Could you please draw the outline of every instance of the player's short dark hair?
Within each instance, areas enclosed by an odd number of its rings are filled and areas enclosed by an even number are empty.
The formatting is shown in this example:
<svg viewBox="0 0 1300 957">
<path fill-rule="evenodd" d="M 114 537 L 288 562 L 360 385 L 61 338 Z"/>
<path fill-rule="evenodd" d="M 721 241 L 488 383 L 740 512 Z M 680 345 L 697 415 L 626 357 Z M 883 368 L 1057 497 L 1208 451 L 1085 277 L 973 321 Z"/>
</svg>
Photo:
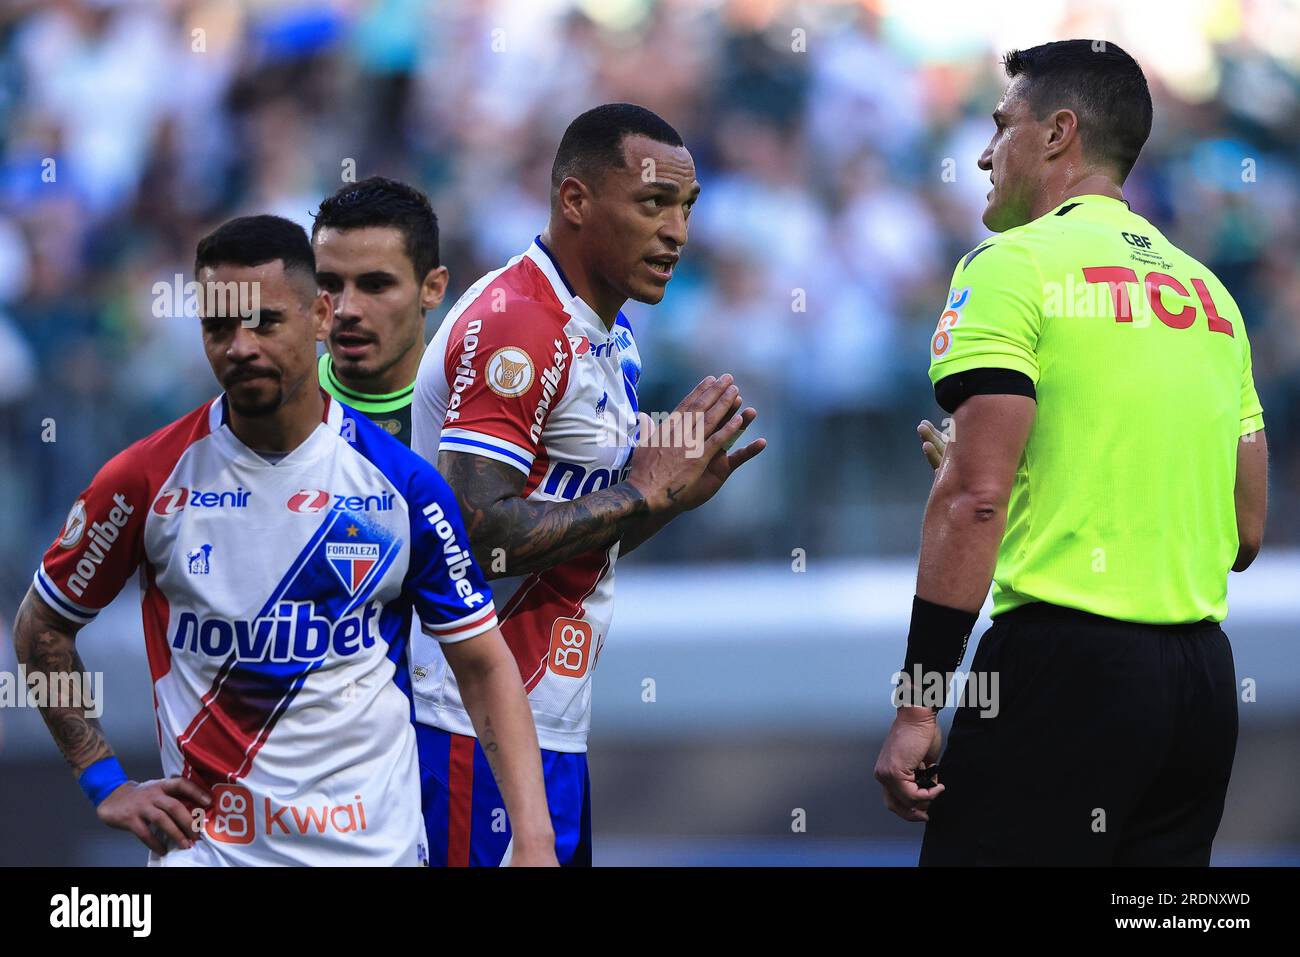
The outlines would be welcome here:
<svg viewBox="0 0 1300 957">
<path fill-rule="evenodd" d="M 673 146 L 683 146 L 684 142 L 678 132 L 662 118 L 649 109 L 631 103 L 609 103 L 586 111 L 573 120 L 564 133 L 556 153 L 551 172 L 551 191 L 553 204 L 563 179 L 572 176 L 590 182 L 609 170 L 622 168 L 625 162 L 623 141 L 626 136 L 643 135 L 654 141 Z"/>
<path fill-rule="evenodd" d="M 1053 110 L 1064 108 L 1072 109 L 1078 118 L 1080 135 L 1085 155 L 1116 170 L 1121 184 L 1133 167 L 1151 131 L 1153 112 L 1151 97 L 1144 74 L 1135 60 L 1119 46 L 1108 41 L 1078 39 L 1045 43 L 1025 50 L 1012 50 L 1002 59 L 1008 78 L 1023 76 L 1027 81 L 1026 92 L 1030 108 L 1039 120 Z"/>
<path fill-rule="evenodd" d="M 429 272 L 439 266 L 439 229 L 436 215 L 426 194 L 410 185 L 383 177 L 373 176 L 356 183 L 345 185 L 323 201 L 315 215 L 312 233 L 313 239 L 321 228 L 350 229 L 370 227 L 390 227 L 398 229 L 403 235 L 405 252 L 414 269 L 417 281 L 422 282 Z"/>
<path fill-rule="evenodd" d="M 301 269 L 314 279 L 315 261 L 310 242 L 303 227 L 293 221 L 277 216 L 263 214 L 236 218 L 228 221 L 201 239 L 197 245 L 194 270 L 196 279 L 202 269 L 221 265 L 258 266 L 278 259 L 282 260 L 285 272 Z"/>
</svg>

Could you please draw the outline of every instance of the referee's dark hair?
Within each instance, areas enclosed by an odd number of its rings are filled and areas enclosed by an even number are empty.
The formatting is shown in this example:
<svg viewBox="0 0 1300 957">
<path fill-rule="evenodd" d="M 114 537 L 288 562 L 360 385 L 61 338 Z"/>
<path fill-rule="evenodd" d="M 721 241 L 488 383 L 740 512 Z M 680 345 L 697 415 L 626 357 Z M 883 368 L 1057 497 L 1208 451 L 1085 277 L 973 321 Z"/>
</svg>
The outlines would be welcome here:
<svg viewBox="0 0 1300 957">
<path fill-rule="evenodd" d="M 315 262 L 313 250 L 304 228 L 293 221 L 275 215 L 263 214 L 235 218 L 226 222 L 200 240 L 197 246 L 194 269 L 195 278 L 203 268 L 221 265 L 258 266 L 278 259 L 283 261 L 285 273 L 295 270 L 307 273 L 314 293 Z"/>
<path fill-rule="evenodd" d="M 1114 169 L 1121 185 L 1133 167 L 1151 131 L 1153 111 L 1151 97 L 1144 74 L 1135 60 L 1119 46 L 1108 41 L 1077 39 L 1047 43 L 1024 50 L 1012 50 L 1002 59 L 1008 78 L 1024 77 L 1026 98 L 1037 120 L 1053 110 L 1067 108 L 1077 115 L 1083 151 L 1091 159 Z"/>
<path fill-rule="evenodd" d="M 623 140 L 626 136 L 643 135 L 654 141 L 673 146 L 684 146 L 684 140 L 673 127 L 654 112 L 641 106 L 628 103 L 609 103 L 586 111 L 573 120 L 564 133 L 556 153 L 551 172 L 551 201 L 554 206 L 563 179 L 571 176 L 593 184 L 604 172 L 624 166 Z"/>
<path fill-rule="evenodd" d="M 436 215 L 426 194 L 407 184 L 383 177 L 375 176 L 344 186 L 323 201 L 315 215 L 312 233 L 313 238 L 322 227 L 349 229 L 371 227 L 390 227 L 398 229 L 403 234 L 405 252 L 414 269 L 417 282 L 423 282 L 428 273 L 439 266 L 439 229 Z"/>
</svg>

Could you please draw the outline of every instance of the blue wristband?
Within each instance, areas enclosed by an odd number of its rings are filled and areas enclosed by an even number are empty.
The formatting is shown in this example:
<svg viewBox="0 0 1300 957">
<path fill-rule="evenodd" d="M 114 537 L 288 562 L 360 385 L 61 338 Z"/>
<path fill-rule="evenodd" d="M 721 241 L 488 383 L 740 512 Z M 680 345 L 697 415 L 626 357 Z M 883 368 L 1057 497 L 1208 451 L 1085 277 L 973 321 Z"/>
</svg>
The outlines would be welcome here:
<svg viewBox="0 0 1300 957">
<path fill-rule="evenodd" d="M 120 786 L 130 780 L 116 757 L 110 755 L 95 762 L 82 771 L 78 778 L 78 782 L 84 793 L 96 807 L 110 794 Z"/>
</svg>

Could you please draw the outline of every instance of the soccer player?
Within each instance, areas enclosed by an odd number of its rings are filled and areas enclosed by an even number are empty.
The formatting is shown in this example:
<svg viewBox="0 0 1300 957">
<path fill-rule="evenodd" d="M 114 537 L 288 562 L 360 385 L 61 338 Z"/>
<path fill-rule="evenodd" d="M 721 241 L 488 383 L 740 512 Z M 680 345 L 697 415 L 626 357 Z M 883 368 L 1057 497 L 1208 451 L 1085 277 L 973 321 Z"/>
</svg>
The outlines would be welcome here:
<svg viewBox="0 0 1300 957">
<path fill-rule="evenodd" d="M 255 216 L 230 221 L 199 242 L 195 266 L 204 349 L 224 394 L 118 454 L 103 467 L 74 506 L 36 574 L 14 628 L 19 661 L 52 677 L 83 672 L 75 637 L 140 568 L 143 585 L 143 619 L 165 779 L 140 783 L 129 780 L 97 722 L 70 706 L 45 708 L 45 721 L 103 822 L 136 834 L 160 864 L 427 864 L 405 647 L 413 613 L 441 647 L 489 752 L 520 835 L 514 862 L 555 863 L 535 733 L 514 662 L 498 630 L 491 594 L 472 558 L 454 498 L 433 467 L 317 388 L 315 344 L 330 328 L 329 294 L 317 294 L 311 245 L 302 227 L 277 217 Z M 232 307 L 236 292 L 257 310 L 247 321 Z"/>
<path fill-rule="evenodd" d="M 425 313 L 441 304 L 450 278 L 447 268 L 439 265 L 438 222 L 426 196 L 415 188 L 390 179 L 375 176 L 341 188 L 323 202 L 315 216 L 312 234 L 319 288 L 329 293 L 335 310 L 325 353 L 319 359 L 318 378 L 326 392 L 363 414 L 406 445 L 411 443 L 411 402 L 415 378 L 424 350 Z"/>
<path fill-rule="evenodd" d="M 997 128 L 978 164 L 993 180 L 983 221 L 995 234 L 960 260 L 930 350 L 936 401 L 953 416 L 951 442 L 921 424 L 931 460 L 941 461 L 925 514 L 917 586 L 897 716 L 875 766 L 887 806 L 908 821 L 927 821 L 921 864 L 1205 865 L 1221 817 L 1237 736 L 1236 685 L 1230 645 L 1219 624 L 1226 616 L 1226 573 L 1246 569 L 1260 548 L 1266 504 L 1266 444 L 1242 315 L 1221 282 L 1127 206 L 1121 188 L 1151 130 L 1152 107 L 1146 81 L 1134 60 L 1113 43 L 1070 40 L 1010 53 L 1003 60 L 1010 81 L 993 115 Z M 992 579 L 994 624 L 980 641 L 940 768 L 936 686 L 957 668 Z"/>
<path fill-rule="evenodd" d="M 564 134 L 552 166 L 550 223 L 523 254 L 477 281 L 457 302 L 426 351 L 416 381 L 413 449 L 436 462 L 460 501 L 474 551 L 489 577 L 503 578 L 502 629 L 529 695 L 538 731 L 559 862 L 590 865 L 590 801 L 586 755 L 592 672 L 611 622 L 615 562 L 682 512 L 707 502 L 740 466 L 763 450 L 762 438 L 731 454 L 726 448 L 753 419 L 730 375 L 706 378 L 657 429 L 638 436 L 637 386 L 641 365 L 631 327 L 620 311 L 627 299 L 653 304 L 661 300 L 687 238 L 688 216 L 700 190 L 691 156 L 677 132 L 656 114 L 633 104 L 608 104 L 576 117 Z M 412 656 L 421 759 L 432 800 L 425 810 L 435 859 L 452 865 L 495 864 L 507 854 L 511 833 L 464 705 L 464 690 L 427 641 Z"/>
</svg>

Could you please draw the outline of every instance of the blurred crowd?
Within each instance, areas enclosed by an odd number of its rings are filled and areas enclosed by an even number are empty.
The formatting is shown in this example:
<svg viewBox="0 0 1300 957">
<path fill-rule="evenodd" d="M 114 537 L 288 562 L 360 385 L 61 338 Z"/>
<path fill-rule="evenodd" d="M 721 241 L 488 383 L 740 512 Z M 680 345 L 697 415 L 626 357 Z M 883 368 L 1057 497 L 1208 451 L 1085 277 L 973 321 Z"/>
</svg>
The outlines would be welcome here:
<svg viewBox="0 0 1300 957">
<path fill-rule="evenodd" d="M 706 373 L 734 372 L 771 446 L 719 499 L 645 548 L 649 559 L 750 559 L 908 553 L 915 549 L 928 475 L 912 428 L 920 417 L 940 415 L 928 386 L 927 347 L 956 260 L 979 241 L 987 176 L 976 168 L 1001 84 L 998 44 L 988 37 L 928 48 L 889 3 L 665 2 L 512 2 L 144 0 L 12 0 L 0 14 L 0 476 L 8 506 L 0 512 L 0 594 L 10 609 L 79 490 L 109 455 L 201 402 L 215 391 L 192 318 L 157 314 L 155 284 L 188 280 L 196 238 L 230 215 L 272 211 L 308 225 L 319 200 L 349 177 L 383 174 L 411 181 L 429 192 L 442 226 L 442 257 L 452 276 L 447 306 L 478 276 L 521 251 L 546 222 L 550 160 L 567 121 L 597 102 L 631 100 L 659 112 L 685 136 L 703 186 L 683 261 L 660 307 L 628 306 L 644 361 L 641 407 L 667 410 Z M 1223 279 L 1247 317 L 1275 463 L 1271 544 L 1300 544 L 1300 294 L 1300 83 L 1296 65 L 1254 38 L 1275 28 L 1250 21 L 1278 4 L 1244 4 L 1203 48 L 1203 83 L 1148 67 L 1156 103 L 1156 130 L 1125 190 L 1132 205 Z M 1067 2 L 1051 30 L 1022 44 L 1088 33 Z"/>
</svg>

